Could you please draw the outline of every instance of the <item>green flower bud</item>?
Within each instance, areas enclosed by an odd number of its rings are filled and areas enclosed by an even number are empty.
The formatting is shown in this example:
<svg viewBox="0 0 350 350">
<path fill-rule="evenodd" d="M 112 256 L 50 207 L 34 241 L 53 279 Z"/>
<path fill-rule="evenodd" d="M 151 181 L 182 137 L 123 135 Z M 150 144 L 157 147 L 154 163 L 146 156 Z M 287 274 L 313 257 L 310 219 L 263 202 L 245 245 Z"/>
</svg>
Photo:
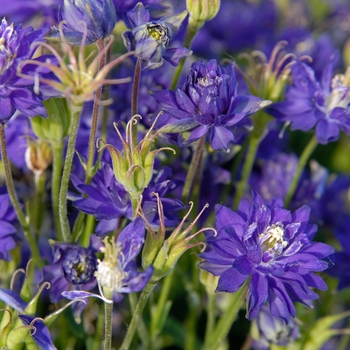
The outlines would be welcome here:
<svg viewBox="0 0 350 350">
<path fill-rule="evenodd" d="M 205 22 L 210 20 L 214 18 L 217 14 L 220 8 L 220 0 L 186 0 L 187 9 L 189 13 L 189 25 L 195 27 L 199 28 L 203 26 Z"/>
<path fill-rule="evenodd" d="M 151 280 L 155 282 L 169 274 L 174 267 L 180 257 L 189 249 L 196 246 L 204 246 L 203 242 L 190 243 L 191 240 L 200 233 L 207 230 L 212 230 L 216 233 L 215 229 L 211 228 L 204 228 L 189 236 L 188 235 L 208 205 L 204 206 L 202 210 L 191 224 L 185 229 L 182 228 L 193 207 L 193 203 L 190 201 L 190 208 L 188 212 L 169 237 L 165 241 L 165 235 L 164 216 L 162 204 L 158 195 L 155 193 L 157 200 L 160 225 L 159 230 L 157 234 L 153 231 L 144 214 L 141 211 L 140 214 L 146 223 L 149 232 L 142 255 L 142 266 L 145 269 L 152 264 L 154 268 L 154 272 Z"/>
<path fill-rule="evenodd" d="M 176 152 L 171 148 L 166 147 L 157 150 L 151 151 L 153 141 L 159 132 L 159 129 L 152 137 L 151 134 L 158 117 L 156 119 L 150 129 L 145 136 L 136 147 L 133 144 L 133 127 L 137 122 L 137 118 L 141 119 L 141 115 L 136 115 L 126 124 L 126 138 L 124 139 L 115 122 L 114 126 L 118 134 L 123 146 L 123 153 L 111 144 L 105 144 L 105 142 L 101 140 L 103 146 L 99 148 L 99 152 L 106 147 L 111 155 L 114 173 L 118 182 L 122 184 L 131 197 L 134 212 L 134 216 L 136 216 L 139 199 L 145 189 L 151 180 L 153 172 L 154 160 L 156 154 L 163 150 L 170 150 Z"/>
</svg>

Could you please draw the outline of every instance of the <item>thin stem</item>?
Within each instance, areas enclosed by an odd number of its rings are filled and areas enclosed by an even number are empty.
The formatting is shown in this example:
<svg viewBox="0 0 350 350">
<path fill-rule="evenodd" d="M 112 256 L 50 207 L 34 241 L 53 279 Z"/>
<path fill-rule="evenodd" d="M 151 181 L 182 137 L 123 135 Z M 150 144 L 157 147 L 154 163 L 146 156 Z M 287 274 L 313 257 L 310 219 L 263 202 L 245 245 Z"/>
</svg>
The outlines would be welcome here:
<svg viewBox="0 0 350 350">
<path fill-rule="evenodd" d="M 21 208 L 14 185 L 12 175 L 11 169 L 11 165 L 8 157 L 6 145 L 6 138 L 5 133 L 4 124 L 0 123 L 0 145 L 3 164 L 6 184 L 8 193 L 12 204 L 16 213 L 18 219 L 23 229 L 25 235 L 28 241 L 33 258 L 37 266 L 41 269 L 44 267 L 38 248 L 26 217 L 24 213 Z"/>
<path fill-rule="evenodd" d="M 104 314 L 103 307 L 100 303 L 99 305 L 99 314 L 97 320 L 95 335 L 94 342 L 93 350 L 100 350 L 101 344 L 101 335 L 103 331 L 104 323 Z"/>
<path fill-rule="evenodd" d="M 166 276 L 162 285 L 161 291 L 159 297 L 156 309 L 154 316 L 152 314 L 151 325 L 151 340 L 154 341 L 161 330 L 160 328 L 159 330 L 160 320 L 162 319 L 162 315 L 165 309 L 165 305 L 168 299 L 169 294 L 172 283 L 174 272 L 172 272 L 167 276 Z"/>
<path fill-rule="evenodd" d="M 92 120 L 89 139 L 88 154 L 86 169 L 85 183 L 90 184 L 93 176 L 92 172 L 92 168 L 94 159 L 95 149 L 95 142 L 96 137 L 98 120 L 100 107 L 100 103 L 102 92 L 103 87 L 101 85 L 96 91 L 95 96 L 92 115 Z M 103 37 L 96 42 L 99 52 L 99 71 L 105 66 L 106 57 L 104 49 L 105 46 Z"/>
<path fill-rule="evenodd" d="M 76 140 L 79 126 L 81 110 L 80 109 L 74 110 L 73 108 L 72 113 L 72 117 L 71 132 L 69 137 L 67 151 L 64 165 L 63 170 L 60 190 L 59 195 L 59 215 L 62 233 L 63 239 L 66 242 L 71 242 L 72 238 L 67 213 L 67 195 L 72 164 L 74 155 L 75 147 Z"/>
<path fill-rule="evenodd" d="M 129 326 L 125 337 L 121 346 L 118 350 L 128 350 L 129 348 L 135 333 L 139 320 L 142 315 L 143 310 L 150 295 L 155 287 L 157 283 L 156 283 L 152 281 L 147 284 L 143 291 L 142 291 L 135 309 L 131 322 Z"/>
<path fill-rule="evenodd" d="M 258 136 L 252 134 L 250 137 L 247 154 L 243 167 L 241 179 L 237 184 L 236 191 L 234 199 L 233 208 L 236 210 L 245 192 L 247 185 L 253 166 L 256 157 L 257 151 L 261 141 Z"/>
<path fill-rule="evenodd" d="M 131 117 L 137 114 L 138 112 L 138 95 L 140 82 L 141 72 L 141 60 L 139 57 L 136 62 L 135 68 L 134 75 L 132 90 L 131 112 Z"/>
<path fill-rule="evenodd" d="M 189 169 L 186 178 L 182 194 L 183 201 L 185 204 L 188 200 L 190 196 L 193 183 L 193 181 L 197 172 L 201 158 L 202 153 L 204 149 L 205 141 L 206 136 L 203 136 L 203 137 L 199 139 L 196 150 L 195 151 L 193 155 Z"/>
<path fill-rule="evenodd" d="M 209 340 L 209 336 L 212 334 L 215 324 L 215 305 L 216 295 L 212 293 L 208 293 L 207 306 L 207 319 L 206 326 L 204 343 L 207 344 Z"/>
<path fill-rule="evenodd" d="M 248 290 L 248 286 L 249 280 L 247 280 L 239 290 L 230 296 L 230 301 L 228 306 L 227 304 L 226 310 L 220 318 L 217 324 L 213 333 L 208 338 L 208 342 L 204 344 L 204 350 L 215 350 L 219 348 L 219 347 L 226 338 L 233 323 L 238 313 L 242 306 L 247 294 Z"/>
<path fill-rule="evenodd" d="M 63 149 L 63 143 L 52 143 L 53 158 L 53 162 L 52 177 L 51 184 L 52 188 L 51 193 L 52 208 L 54 219 L 54 224 L 58 241 L 63 241 L 62 230 L 61 230 L 59 214 L 58 207 L 59 209 L 59 193 L 61 178 L 62 171 Z"/>
<path fill-rule="evenodd" d="M 141 59 L 139 58 L 138 57 L 135 67 L 133 83 L 132 90 L 131 112 L 131 117 L 132 117 L 138 113 L 138 97 L 139 89 L 141 74 Z M 132 126 L 133 130 L 132 137 L 132 143 L 136 148 L 137 142 L 137 124 L 133 124 Z"/>
<path fill-rule="evenodd" d="M 189 49 L 195 36 L 198 32 L 200 28 L 201 27 L 195 27 L 188 25 L 184 42 L 184 46 Z M 185 56 L 180 62 L 175 71 L 171 85 L 170 89 L 173 90 L 175 89 L 178 83 L 184 64 L 186 60 Z"/>
<path fill-rule="evenodd" d="M 111 350 L 112 342 L 112 327 L 113 307 L 113 303 L 105 303 L 105 330 L 104 345 L 104 349 L 107 350 Z"/>
<path fill-rule="evenodd" d="M 294 194 L 300 179 L 303 169 L 304 169 L 307 162 L 318 144 L 317 138 L 315 133 L 307 145 L 304 149 L 300 157 L 298 167 L 292 181 L 285 199 L 285 207 L 288 208 L 290 204 L 292 198 Z"/>
<path fill-rule="evenodd" d="M 150 342 L 148 331 L 146 326 L 142 319 L 143 318 L 141 318 L 137 327 L 137 331 L 142 343 L 144 349 L 147 349 Z M 134 293 L 129 293 L 129 300 L 131 308 L 132 313 L 135 311 L 137 302 L 136 294 Z"/>
</svg>

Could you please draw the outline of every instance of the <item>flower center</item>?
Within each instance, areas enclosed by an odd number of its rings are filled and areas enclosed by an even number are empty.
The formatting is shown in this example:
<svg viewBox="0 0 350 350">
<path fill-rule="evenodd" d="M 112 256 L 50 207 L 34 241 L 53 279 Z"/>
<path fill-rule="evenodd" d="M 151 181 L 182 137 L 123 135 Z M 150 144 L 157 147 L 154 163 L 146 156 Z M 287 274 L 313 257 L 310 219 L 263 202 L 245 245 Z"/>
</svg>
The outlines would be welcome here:
<svg viewBox="0 0 350 350">
<path fill-rule="evenodd" d="M 123 260 L 122 251 L 122 246 L 119 244 L 115 244 L 107 239 L 104 239 L 105 247 L 101 249 L 105 254 L 103 261 L 98 260 L 97 270 L 95 273 L 98 282 L 101 286 L 110 290 L 111 291 L 119 292 L 123 285 L 123 282 L 128 275 L 124 270 L 122 265 L 121 260 Z"/>
<path fill-rule="evenodd" d="M 263 251 L 266 252 L 277 253 L 275 254 L 280 255 L 285 247 L 288 245 L 288 242 L 284 240 L 284 235 L 285 231 L 282 223 L 278 223 L 276 224 L 269 225 L 266 229 L 265 232 L 259 235 L 260 243 L 261 246 Z"/>
<path fill-rule="evenodd" d="M 327 110 L 330 112 L 336 107 L 347 108 L 350 102 L 350 93 L 348 84 L 349 78 L 349 73 L 348 71 L 344 74 L 336 74 L 332 80 L 331 86 L 332 90 L 326 101 Z"/>
<path fill-rule="evenodd" d="M 169 39 L 167 35 L 167 31 L 166 28 L 158 24 L 152 24 L 147 26 L 148 35 L 155 39 L 157 41 L 165 41 L 166 46 L 167 45 L 169 41 Z"/>
</svg>

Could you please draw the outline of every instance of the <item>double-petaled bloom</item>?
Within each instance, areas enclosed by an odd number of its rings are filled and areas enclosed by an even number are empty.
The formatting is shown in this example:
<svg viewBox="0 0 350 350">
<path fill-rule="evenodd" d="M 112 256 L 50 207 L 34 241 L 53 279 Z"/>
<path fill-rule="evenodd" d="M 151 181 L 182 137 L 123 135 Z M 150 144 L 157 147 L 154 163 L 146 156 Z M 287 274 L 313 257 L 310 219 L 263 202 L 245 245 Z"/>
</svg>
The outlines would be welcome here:
<svg viewBox="0 0 350 350">
<path fill-rule="evenodd" d="M 318 81 L 312 68 L 305 63 L 299 61 L 293 65 L 291 69 L 293 80 L 293 86 L 289 87 L 286 93 L 286 100 L 271 106 L 271 114 L 275 116 L 278 120 L 290 122 L 292 130 L 297 130 L 308 131 L 315 127 L 318 143 L 325 144 L 339 139 L 341 129 L 350 135 L 350 70 L 348 69 L 346 73 L 332 76 L 333 70 L 333 61 L 331 60 L 324 69 L 321 81 Z"/>
<path fill-rule="evenodd" d="M 163 64 L 163 59 L 176 66 L 183 57 L 191 55 L 192 51 L 185 48 L 168 48 L 171 41 L 178 32 L 181 25 L 187 14 L 187 10 L 177 15 L 167 16 L 151 22 L 149 10 L 148 12 L 140 1 L 131 12 L 127 13 L 128 17 L 133 28 L 129 31 L 123 32 L 123 39 L 128 51 L 135 50 L 135 56 L 142 59 L 142 69 L 152 69 L 157 68 Z"/>
<path fill-rule="evenodd" d="M 287 323 L 291 316 L 295 318 L 296 312 L 293 302 L 299 302 L 310 307 L 313 300 L 319 297 L 311 288 L 325 290 L 327 286 L 320 276 L 314 273 L 328 269 L 328 263 L 323 260 L 333 252 L 333 248 L 323 243 L 312 242 L 318 226 L 308 223 L 310 208 L 304 206 L 292 213 L 285 209 L 275 200 L 272 205 L 267 205 L 258 194 L 254 192 L 252 201 L 243 198 L 237 212 L 221 205 L 216 205 L 216 226 L 218 232 L 216 236 L 207 235 L 207 250 L 199 256 L 206 260 L 199 265 L 216 276 L 220 276 L 217 289 L 218 292 L 235 292 L 248 280 L 247 309 L 247 317 L 250 321 L 256 317 L 261 307 L 268 301 L 271 314 L 282 319 Z"/>
<path fill-rule="evenodd" d="M 23 73 L 32 78 L 26 79 L 18 76 L 17 72 L 19 63 L 32 58 L 33 63 L 37 64 L 49 58 L 49 56 L 42 56 L 34 58 L 37 46 L 33 43 L 39 43 L 43 41 L 43 36 L 47 30 L 43 29 L 34 31 L 32 27 L 22 28 L 21 25 L 8 24 L 6 19 L 2 19 L 0 26 L 0 122 L 5 122 L 12 117 L 17 110 L 27 116 L 32 117 L 38 115 L 45 116 L 46 112 L 42 103 L 43 95 L 38 89 L 34 92 L 34 87 L 35 79 L 33 78 L 39 71 L 37 65 L 28 65 L 23 69 Z M 41 69 L 40 73 L 46 75 L 47 71 Z"/>
<path fill-rule="evenodd" d="M 200 61 L 193 63 L 186 81 L 182 89 L 178 89 L 174 92 L 169 90 L 163 90 L 155 93 L 154 95 L 163 108 L 163 113 L 159 119 L 157 126 L 164 127 L 163 132 L 176 132 L 191 131 L 186 143 L 189 144 L 207 135 L 213 149 L 228 149 L 228 143 L 235 141 L 234 130 L 242 119 L 253 114 L 271 102 L 253 96 L 247 95 L 239 95 L 237 89 L 237 82 L 233 65 L 229 65 L 226 69 L 221 67 L 216 60 L 212 60 L 205 64 Z"/>
</svg>

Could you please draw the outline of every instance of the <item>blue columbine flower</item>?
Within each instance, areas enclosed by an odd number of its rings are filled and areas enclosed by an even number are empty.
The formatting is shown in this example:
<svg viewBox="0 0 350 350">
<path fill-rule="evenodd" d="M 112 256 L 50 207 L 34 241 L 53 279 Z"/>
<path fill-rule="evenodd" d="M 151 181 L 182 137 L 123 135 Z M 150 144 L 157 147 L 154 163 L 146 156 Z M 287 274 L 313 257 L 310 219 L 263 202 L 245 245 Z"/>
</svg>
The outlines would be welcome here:
<svg viewBox="0 0 350 350">
<path fill-rule="evenodd" d="M 62 293 L 63 296 L 71 300 L 93 297 L 101 298 L 106 302 L 111 302 L 111 298 L 118 303 L 122 298 L 122 294 L 141 291 L 145 287 L 152 275 L 154 267 L 150 266 L 144 271 L 138 271 L 135 259 L 140 252 L 143 246 L 145 237 L 145 225 L 141 217 L 137 217 L 134 221 L 124 228 L 115 242 L 111 242 L 107 236 L 104 240 L 105 246 L 101 250 L 104 254 L 104 260 L 98 260 L 97 270 L 95 274 L 100 290 L 101 296 L 83 291 L 77 290 Z"/>
<path fill-rule="evenodd" d="M 193 63 L 186 81 L 182 89 L 178 89 L 174 92 L 169 90 L 163 90 L 153 94 L 163 107 L 163 113 L 159 119 L 158 127 L 162 127 L 169 124 L 164 130 L 164 132 L 180 132 L 188 130 L 193 130 L 185 143 L 189 144 L 197 140 L 206 135 L 208 135 L 212 149 L 227 149 L 230 142 L 235 141 L 233 130 L 242 119 L 253 114 L 265 106 L 268 102 L 254 96 L 246 95 L 239 95 L 237 91 L 237 82 L 234 70 L 234 66 L 230 65 L 225 69 L 218 64 L 216 60 L 212 60 L 206 64 L 199 61 Z"/>
<path fill-rule="evenodd" d="M 17 230 L 14 225 L 16 220 L 16 214 L 11 204 L 8 194 L 1 194 L 0 197 L 0 260 L 11 260 L 10 250 L 16 247 L 17 243 L 16 242 L 18 239 L 16 235 Z"/>
<path fill-rule="evenodd" d="M 17 110 L 28 116 L 32 117 L 37 115 L 46 116 L 46 112 L 42 102 L 43 96 L 34 93 L 34 79 L 30 79 L 20 78 L 17 74 L 19 63 L 32 58 L 37 48 L 32 45 L 35 42 L 43 41 L 43 36 L 47 30 L 45 29 L 34 31 L 32 27 L 22 29 L 21 25 L 8 24 L 5 18 L 3 19 L 0 26 L 0 122 L 5 122 L 12 117 Z M 33 75 L 41 69 L 33 65 L 27 65 L 22 69 L 22 73 L 28 76 Z M 34 59 L 38 61 L 44 61 L 53 56 L 41 56 Z"/>
<path fill-rule="evenodd" d="M 119 221 L 121 217 L 126 217 L 132 220 L 133 214 L 130 197 L 124 188 L 115 178 L 113 171 L 108 164 L 104 164 L 96 174 L 91 185 L 79 184 L 78 180 L 73 178 L 77 188 L 88 195 L 88 197 L 74 201 L 73 205 L 80 210 L 94 216 L 99 223 L 96 228 L 96 235 L 103 236 L 117 228 Z M 165 226 L 175 226 L 178 222 L 176 213 L 184 207 L 182 202 L 178 200 L 170 198 L 164 198 L 167 193 L 175 189 L 179 185 L 174 181 L 168 180 L 171 176 L 171 168 L 163 167 L 153 178 L 143 193 L 142 208 L 149 222 L 154 226 L 159 226 L 159 217 L 157 213 L 157 201 L 155 196 L 153 196 L 153 192 L 158 193 L 162 199 L 165 210 Z"/>
<path fill-rule="evenodd" d="M 69 44 L 79 46 L 81 45 L 84 33 L 86 32 L 86 39 L 85 44 L 88 45 L 93 43 L 101 39 L 107 38 L 113 30 L 117 21 L 115 8 L 112 0 L 64 0 L 63 12 L 62 12 L 61 16 L 64 21 L 63 28 L 63 33 L 66 40 Z M 50 36 L 50 38 L 60 38 L 59 30 L 54 26 L 52 29 L 53 32 Z M 85 29 L 84 22 L 86 26 Z"/>
<path fill-rule="evenodd" d="M 101 244 L 98 238 L 91 235 L 91 243 L 89 248 L 84 248 L 76 244 L 59 243 L 55 242 L 53 245 L 53 253 L 54 257 L 53 262 L 49 265 L 44 267 L 43 272 L 43 281 L 51 283 L 50 298 L 53 303 L 57 302 L 62 299 L 61 293 L 72 288 L 86 290 L 92 289 L 96 284 L 96 279 L 94 275 L 97 267 L 97 261 L 96 254 Z"/>
<path fill-rule="evenodd" d="M 183 57 L 191 55 L 192 51 L 185 48 L 167 48 L 170 42 L 178 32 L 181 25 L 187 14 L 187 10 L 177 15 L 163 17 L 158 20 L 150 21 L 150 14 L 140 1 L 131 12 L 126 13 L 133 27 L 132 31 L 125 31 L 123 34 L 124 43 L 129 51 L 134 50 L 136 57 L 142 59 L 142 69 L 153 69 L 157 68 L 163 64 L 163 59 L 176 66 Z"/>
<path fill-rule="evenodd" d="M 340 134 L 340 130 L 344 130 L 348 134 L 350 134 L 350 86 L 348 82 L 350 73 L 350 70 L 344 75 L 337 75 L 332 79 L 333 65 L 333 59 L 324 68 L 322 78 L 320 82 L 316 80 L 314 71 L 306 64 L 300 61 L 293 65 L 291 69 L 294 85 L 288 88 L 286 95 L 286 100 L 272 105 L 270 111 L 278 120 L 291 122 L 291 130 L 297 130 L 308 131 L 316 126 L 316 135 L 319 143 L 324 144 L 338 140 Z"/>
<path fill-rule="evenodd" d="M 304 206 L 292 213 L 277 204 L 267 206 L 258 194 L 254 193 L 251 203 L 246 199 L 242 199 L 237 213 L 221 205 L 216 205 L 216 226 L 218 234 L 214 236 L 207 236 L 208 249 L 200 255 L 205 261 L 199 266 L 215 275 L 220 276 L 217 289 L 218 292 L 235 292 L 242 286 L 244 282 L 250 279 L 247 298 L 247 316 L 249 320 L 254 319 L 265 302 L 269 302 L 270 311 L 273 316 L 281 318 L 287 323 L 290 317 L 295 317 L 296 311 L 293 302 L 299 302 L 311 307 L 311 301 L 319 297 L 310 287 L 325 290 L 327 287 L 322 278 L 314 273 L 328 269 L 328 263 L 322 259 L 329 256 L 335 249 L 323 243 L 312 242 L 318 226 L 308 223 L 310 208 Z"/>
</svg>

